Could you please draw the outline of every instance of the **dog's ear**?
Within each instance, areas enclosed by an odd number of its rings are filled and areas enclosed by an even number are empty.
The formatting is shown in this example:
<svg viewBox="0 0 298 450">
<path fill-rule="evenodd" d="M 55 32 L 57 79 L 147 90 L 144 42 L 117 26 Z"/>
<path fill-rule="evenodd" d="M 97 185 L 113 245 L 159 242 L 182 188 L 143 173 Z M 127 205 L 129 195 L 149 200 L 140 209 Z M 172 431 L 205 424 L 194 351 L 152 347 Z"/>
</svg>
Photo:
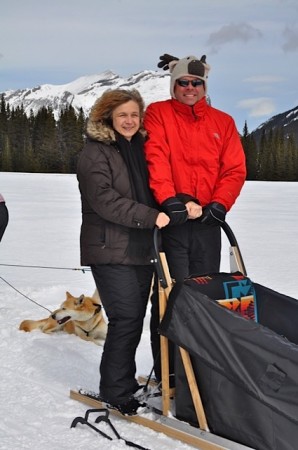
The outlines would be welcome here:
<svg viewBox="0 0 298 450">
<path fill-rule="evenodd" d="M 84 302 L 84 298 L 85 298 L 83 294 L 78 298 L 78 299 L 77 303 L 80 304 L 82 304 Z"/>
</svg>

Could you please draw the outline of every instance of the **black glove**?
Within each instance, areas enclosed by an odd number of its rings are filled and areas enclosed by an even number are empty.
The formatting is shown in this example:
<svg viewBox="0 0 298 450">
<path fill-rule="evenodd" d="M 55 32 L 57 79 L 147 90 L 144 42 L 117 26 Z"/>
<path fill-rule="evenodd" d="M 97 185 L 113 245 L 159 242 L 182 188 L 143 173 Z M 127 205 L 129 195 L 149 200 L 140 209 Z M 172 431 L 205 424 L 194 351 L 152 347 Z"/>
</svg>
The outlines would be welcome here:
<svg viewBox="0 0 298 450">
<path fill-rule="evenodd" d="M 220 203 L 216 202 L 214 202 L 207 204 L 203 209 L 203 213 L 200 220 L 201 223 L 210 226 L 217 226 L 221 223 L 225 221 L 226 212 L 227 212 L 225 207 Z"/>
<path fill-rule="evenodd" d="M 190 201 L 192 201 L 200 205 L 200 203 L 198 199 L 188 194 L 181 193 L 177 193 L 176 196 L 178 199 L 179 200 L 180 200 L 185 204 L 189 202 Z"/>
<path fill-rule="evenodd" d="M 170 197 L 161 204 L 163 210 L 170 218 L 170 225 L 179 225 L 184 223 L 187 221 L 188 213 L 186 208 L 184 204 L 180 200 L 175 197 Z"/>
</svg>

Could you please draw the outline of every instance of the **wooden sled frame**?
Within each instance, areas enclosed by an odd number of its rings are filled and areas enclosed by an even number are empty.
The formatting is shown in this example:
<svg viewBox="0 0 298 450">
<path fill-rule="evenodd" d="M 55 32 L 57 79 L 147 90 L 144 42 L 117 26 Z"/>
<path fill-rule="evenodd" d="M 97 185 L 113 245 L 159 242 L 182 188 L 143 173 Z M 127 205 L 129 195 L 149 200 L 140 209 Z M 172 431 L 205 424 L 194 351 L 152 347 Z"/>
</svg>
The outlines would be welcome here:
<svg viewBox="0 0 298 450">
<path fill-rule="evenodd" d="M 205 431 L 209 431 L 206 416 L 197 384 L 189 354 L 185 349 L 179 347 L 179 349 L 187 379 L 199 424 L 200 428 Z M 169 383 L 169 352 L 168 339 L 164 336 L 160 335 L 161 356 L 162 400 L 162 409 L 163 415 L 168 416 L 170 408 L 170 398 L 174 396 L 175 390 L 170 388 Z M 159 280 L 159 302 L 160 320 L 162 320 L 166 310 L 167 301 L 173 284 L 170 275 L 165 254 L 160 252 L 157 258 L 157 265 L 161 265 L 158 270 Z"/>
</svg>

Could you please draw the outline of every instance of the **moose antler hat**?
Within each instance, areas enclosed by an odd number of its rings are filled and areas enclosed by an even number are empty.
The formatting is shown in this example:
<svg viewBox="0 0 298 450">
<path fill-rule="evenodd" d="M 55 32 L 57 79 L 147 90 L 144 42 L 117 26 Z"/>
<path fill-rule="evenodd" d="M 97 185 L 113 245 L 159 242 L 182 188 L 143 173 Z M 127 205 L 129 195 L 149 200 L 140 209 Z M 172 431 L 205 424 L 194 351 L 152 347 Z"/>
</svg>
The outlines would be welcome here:
<svg viewBox="0 0 298 450">
<path fill-rule="evenodd" d="M 207 90 L 207 82 L 208 74 L 211 68 L 206 62 L 206 55 L 203 55 L 200 60 L 195 56 L 191 55 L 184 58 L 180 59 L 174 56 L 167 54 L 161 55 L 158 65 L 159 68 L 163 68 L 163 70 L 169 70 L 171 75 L 170 92 L 172 97 L 175 98 L 174 88 L 176 80 L 185 76 L 193 76 L 202 80 L 203 80 L 206 94 Z"/>
</svg>

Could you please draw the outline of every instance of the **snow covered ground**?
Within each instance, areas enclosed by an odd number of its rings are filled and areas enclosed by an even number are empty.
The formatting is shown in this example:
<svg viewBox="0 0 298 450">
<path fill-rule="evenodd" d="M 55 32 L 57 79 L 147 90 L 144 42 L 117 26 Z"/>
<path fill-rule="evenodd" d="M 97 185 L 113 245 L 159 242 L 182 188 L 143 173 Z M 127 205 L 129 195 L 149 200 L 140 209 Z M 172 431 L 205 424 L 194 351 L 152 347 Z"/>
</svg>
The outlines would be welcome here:
<svg viewBox="0 0 298 450">
<path fill-rule="evenodd" d="M 123 441 L 116 440 L 112 442 L 100 437 L 89 428 L 81 426 L 70 430 L 70 425 L 75 416 L 83 416 L 87 407 L 69 398 L 69 390 L 81 387 L 97 391 L 99 380 L 98 369 L 102 348 L 66 334 L 46 335 L 40 332 L 24 333 L 18 330 L 19 323 L 26 318 L 37 319 L 47 317 L 48 312 L 28 299 L 32 299 L 52 311 L 65 299 L 65 290 L 77 296 L 83 293 L 90 295 L 95 289 L 90 271 L 81 272 L 79 259 L 80 199 L 75 175 L 0 173 L 0 191 L 6 199 L 10 215 L 10 221 L 0 246 L 0 344 L 1 366 L 0 402 L 1 406 L 0 433 L 0 449 L 60 450 L 87 449 L 113 450 L 127 448 Z M 249 276 L 255 281 L 297 299 L 298 230 L 298 183 L 247 182 L 235 206 L 228 216 L 228 222 L 237 237 Z M 120 435 L 127 439 L 152 450 L 186 450 L 192 448 L 153 431 L 113 417 L 112 421 Z M 152 364 L 148 331 L 149 315 L 148 309 L 142 340 L 137 355 L 138 374 L 149 374 Z M 224 238 L 222 271 L 229 271 L 228 244 Z"/>
</svg>

